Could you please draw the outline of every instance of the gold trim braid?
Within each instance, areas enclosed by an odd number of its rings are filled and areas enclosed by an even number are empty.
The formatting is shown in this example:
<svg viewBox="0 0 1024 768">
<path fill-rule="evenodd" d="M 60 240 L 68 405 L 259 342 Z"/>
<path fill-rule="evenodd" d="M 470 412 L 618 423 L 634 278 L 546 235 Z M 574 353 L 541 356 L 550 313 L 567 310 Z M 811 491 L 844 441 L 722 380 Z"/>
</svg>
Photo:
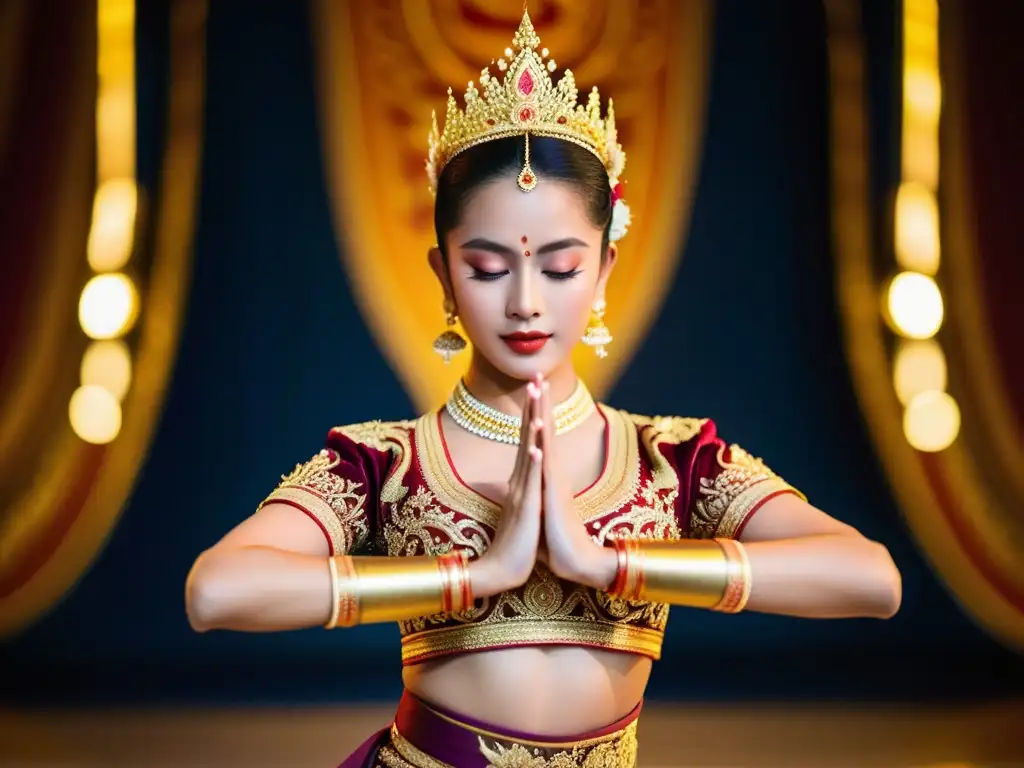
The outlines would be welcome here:
<svg viewBox="0 0 1024 768">
<path fill-rule="evenodd" d="M 408 665 L 425 661 L 432 657 L 472 651 L 522 645 L 567 644 L 600 648 L 638 654 L 656 660 L 660 659 L 664 630 L 607 621 L 565 618 L 561 619 L 510 619 L 491 624 L 472 624 L 421 631 L 402 638 L 402 652 L 403 664 Z"/>
<path fill-rule="evenodd" d="M 440 714 L 435 713 L 450 723 L 475 735 L 481 755 L 488 760 L 487 768 L 609 768 L 635 768 L 638 750 L 638 721 L 634 720 L 622 729 L 600 737 L 573 742 L 541 742 L 511 739 L 500 734 L 473 727 Z M 390 732 L 391 744 L 382 748 L 379 754 L 380 761 L 389 768 L 457 768 L 441 761 L 420 749 L 401 733 L 396 725 L 392 725 Z"/>
</svg>

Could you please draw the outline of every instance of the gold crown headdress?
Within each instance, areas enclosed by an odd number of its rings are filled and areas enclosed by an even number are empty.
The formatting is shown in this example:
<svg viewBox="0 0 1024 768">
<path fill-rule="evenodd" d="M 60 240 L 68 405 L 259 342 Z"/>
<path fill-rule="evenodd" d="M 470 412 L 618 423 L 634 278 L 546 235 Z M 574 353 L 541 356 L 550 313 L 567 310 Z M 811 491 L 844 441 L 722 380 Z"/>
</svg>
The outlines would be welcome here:
<svg viewBox="0 0 1024 768">
<path fill-rule="evenodd" d="M 600 115 L 600 96 L 596 87 L 592 89 L 585 105 L 579 103 L 573 71 L 566 69 L 556 85 L 549 76 L 557 67 L 547 48 L 537 51 L 540 41 L 526 10 L 510 47 L 504 50 L 505 58 L 498 59 L 497 68 L 505 74 L 503 79 L 492 77 L 487 67 L 482 70 L 479 81 L 483 94 L 471 80 L 465 93 L 465 109 L 461 111 L 449 87 L 444 132 L 439 132 L 436 111 L 433 115 L 426 167 L 431 193 L 436 195 L 437 181 L 448 162 L 462 151 L 491 140 L 523 135 L 526 145 L 523 168 L 517 178 L 520 188 L 527 192 L 536 186 L 537 178 L 529 162 L 529 135 L 562 139 L 588 149 L 601 161 L 607 171 L 614 201 L 611 240 L 617 240 L 624 234 L 629 222 L 629 212 L 623 200 L 620 180 L 626 157 L 617 139 L 613 105 L 610 98 L 605 118 Z"/>
</svg>

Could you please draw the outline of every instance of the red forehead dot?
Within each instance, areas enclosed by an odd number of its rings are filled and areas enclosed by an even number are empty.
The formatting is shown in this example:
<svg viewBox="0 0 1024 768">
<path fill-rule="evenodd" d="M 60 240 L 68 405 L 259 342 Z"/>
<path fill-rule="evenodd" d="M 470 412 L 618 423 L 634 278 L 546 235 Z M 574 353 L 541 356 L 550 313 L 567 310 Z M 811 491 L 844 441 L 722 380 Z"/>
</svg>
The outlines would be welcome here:
<svg viewBox="0 0 1024 768">
<path fill-rule="evenodd" d="M 530 257 L 531 253 L 529 250 L 525 250 L 524 252 L 524 256 L 526 257 Z"/>
</svg>

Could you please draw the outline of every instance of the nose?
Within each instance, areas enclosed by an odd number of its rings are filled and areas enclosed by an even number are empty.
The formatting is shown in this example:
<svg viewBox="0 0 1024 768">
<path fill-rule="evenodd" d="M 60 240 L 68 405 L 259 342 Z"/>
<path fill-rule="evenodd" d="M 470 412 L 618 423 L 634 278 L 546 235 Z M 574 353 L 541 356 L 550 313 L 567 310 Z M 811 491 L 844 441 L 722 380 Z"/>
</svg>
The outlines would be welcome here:
<svg viewBox="0 0 1024 768">
<path fill-rule="evenodd" d="M 506 314 L 508 318 L 513 319 L 529 320 L 540 316 L 543 312 L 542 302 L 536 282 L 529 269 L 520 269 L 515 271 L 511 286 L 510 294 L 507 301 Z"/>
</svg>

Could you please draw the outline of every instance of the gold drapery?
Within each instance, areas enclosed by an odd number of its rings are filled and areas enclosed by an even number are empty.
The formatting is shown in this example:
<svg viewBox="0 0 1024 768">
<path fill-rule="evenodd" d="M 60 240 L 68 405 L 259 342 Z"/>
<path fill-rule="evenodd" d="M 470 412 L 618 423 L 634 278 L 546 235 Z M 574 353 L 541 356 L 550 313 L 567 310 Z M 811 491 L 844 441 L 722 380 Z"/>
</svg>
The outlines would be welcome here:
<svg viewBox="0 0 1024 768">
<path fill-rule="evenodd" d="M 317 0 L 312 7 L 319 73 L 321 128 L 329 185 L 344 265 L 367 324 L 418 408 L 428 410 L 443 401 L 464 369 L 461 364 L 445 366 L 431 349 L 432 340 L 444 327 L 441 291 L 427 264 L 426 253 L 434 241 L 431 199 L 424 170 L 432 109 L 443 119 L 445 92 L 450 85 L 457 94 L 509 45 L 524 8 L 519 0 L 484 2 L 476 0 Z M 712 8 L 707 0 L 603 0 L 581 4 L 567 0 L 537 0 L 529 9 L 541 40 L 561 67 L 572 68 L 582 92 L 596 85 L 615 102 L 617 124 L 628 159 L 625 176 L 635 224 L 621 244 L 619 265 L 609 285 L 607 323 L 616 339 L 601 362 L 582 344 L 575 355 L 578 370 L 598 398 L 610 388 L 658 313 L 670 285 L 687 229 L 704 125 L 706 82 Z"/>
<path fill-rule="evenodd" d="M 5 422 L 0 451 L 35 459 L 15 466 L 5 461 L 2 486 L 5 508 L 0 527 L 0 635 L 12 634 L 50 609 L 80 577 L 106 541 L 128 498 L 153 436 L 174 360 L 189 278 L 200 151 L 204 70 L 206 0 L 177 0 L 171 7 L 171 57 L 167 136 L 156 209 L 152 213 L 152 225 L 156 228 L 142 300 L 143 311 L 133 339 L 134 381 L 122 405 L 123 420 L 119 436 L 104 446 L 85 443 L 71 431 L 66 402 L 77 384 L 81 355 L 87 340 L 77 326 L 77 295 L 87 279 L 86 240 L 91 199 L 90 179 L 94 134 L 79 127 L 93 125 L 96 100 L 96 7 L 91 4 L 75 5 L 73 66 L 61 76 L 75 79 L 59 118 L 74 129 L 61 134 L 63 143 L 53 149 L 63 153 L 51 191 L 50 243 L 44 251 L 52 263 L 41 270 L 34 302 L 42 309 L 38 319 L 27 323 L 27 337 L 38 357 L 18 360 L 13 376 L 0 387 L 0 399 L 19 419 Z M 71 217 L 68 226 L 60 226 L 58 216 Z M 17 119 L 16 111 L 7 111 L 8 119 Z"/>
<path fill-rule="evenodd" d="M 985 333 L 971 313 L 977 301 L 971 279 L 969 237 L 962 231 L 970 211 L 963 178 L 964 152 L 962 126 L 964 104 L 956 38 L 957 23 L 948 16 L 964 9 L 958 2 L 943 4 L 941 27 L 944 135 L 940 170 L 947 204 L 944 209 L 951 220 L 944 233 L 943 253 L 949 255 L 945 283 L 949 292 L 946 325 L 952 332 L 941 331 L 943 346 L 950 350 L 950 392 L 961 405 L 964 421 L 961 436 L 946 450 L 934 453 L 917 452 L 907 441 L 902 426 L 902 409 L 893 386 L 889 341 L 879 308 L 879 294 L 886 275 L 878 271 L 871 243 L 865 56 L 859 4 L 850 0 L 827 0 L 831 81 L 833 220 L 836 284 L 846 349 L 857 394 L 895 496 L 914 535 L 933 567 L 963 608 L 996 637 L 1008 645 L 1024 648 L 1024 529 L 1020 515 L 1020 464 L 1009 466 L 1004 455 L 997 461 L 988 452 L 1007 443 L 1006 422 L 993 429 L 991 392 L 983 393 L 992 383 L 979 384 L 970 362 L 980 349 L 969 349 Z"/>
</svg>

